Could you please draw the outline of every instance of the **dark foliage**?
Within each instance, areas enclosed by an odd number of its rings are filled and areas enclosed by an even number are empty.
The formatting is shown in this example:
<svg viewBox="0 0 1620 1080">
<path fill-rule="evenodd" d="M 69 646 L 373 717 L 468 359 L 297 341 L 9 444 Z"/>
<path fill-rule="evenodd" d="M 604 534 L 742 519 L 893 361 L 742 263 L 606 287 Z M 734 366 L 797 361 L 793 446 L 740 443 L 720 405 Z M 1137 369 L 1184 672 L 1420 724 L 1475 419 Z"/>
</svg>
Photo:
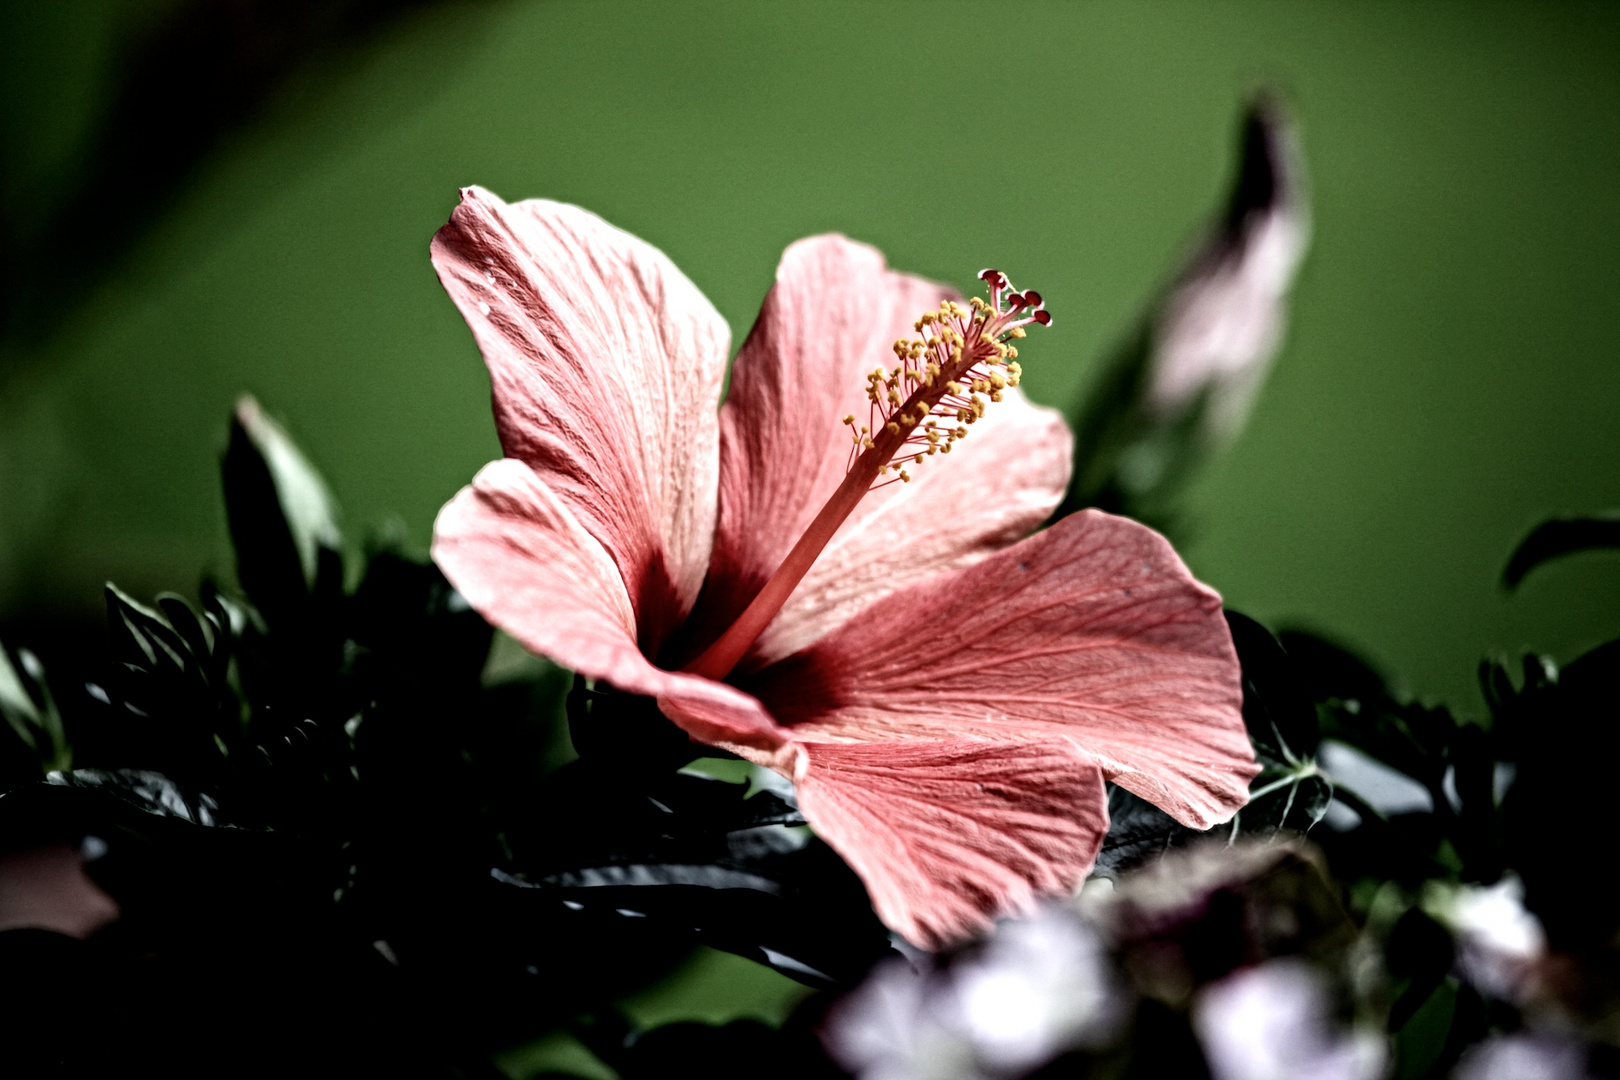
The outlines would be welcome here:
<svg viewBox="0 0 1620 1080">
<path fill-rule="evenodd" d="M 816 986 L 850 985 L 891 948 L 857 878 L 821 843 L 806 836 L 790 794 L 679 771 L 699 750 L 644 701 L 578 683 L 565 699 L 561 672 L 486 687 L 483 677 L 493 632 L 431 565 L 388 550 L 371 551 L 351 592 L 335 527 L 309 493 L 323 490 L 282 433 L 244 402 L 224 462 L 226 500 L 245 599 L 204 582 L 198 608 L 170 594 L 149 607 L 109 585 L 106 658 L 81 685 L 54 687 L 74 700 L 64 725 L 41 664 L 26 652 L 0 670 L 1 851 L 64 841 L 97 854 L 86 870 L 119 905 L 122 918 L 87 942 L 31 930 L 1 935 L 15 985 L 93 983 L 74 1009 L 13 1029 L 8 1056 L 65 1075 L 100 1075 L 140 1059 L 175 1075 L 491 1075 L 488 1053 L 606 1009 L 610 1001 L 666 973 L 698 943 L 737 952 Z M 578 758 L 548 771 L 546 748 L 571 738 Z M 42 1013 L 31 995 L 16 1016 Z"/>
<path fill-rule="evenodd" d="M 174 203 L 218 146 L 259 114 L 284 84 L 319 60 L 372 41 L 409 15 L 452 0 L 180 0 L 162 6 L 156 19 L 118 10 L 129 27 L 109 72 L 106 106 L 77 150 L 71 177 L 4 175 L 10 203 L 0 207 L 0 284 L 0 336 L 38 338 L 52 331 L 77 298 L 98 282 Z M 457 0 L 462 20 L 476 17 L 478 4 Z"/>
<path fill-rule="evenodd" d="M 0 932 L 6 1058 L 22 1075 L 95 1076 L 142 1064 L 175 1076 L 304 1075 L 493 1076 L 492 1052 L 567 1029 L 627 1079 L 687 1071 L 740 1076 L 767 1061 L 784 1076 L 835 1076 L 813 1033 L 828 996 L 815 996 L 780 1030 L 751 1022 L 635 1030 L 612 1002 L 666 974 L 700 943 L 741 955 L 823 991 L 851 987 L 893 949 L 855 874 L 805 827 L 786 783 L 722 780 L 689 767 L 702 752 L 646 701 L 539 666 L 520 678 L 491 679 L 492 631 L 431 564 L 377 546 L 350 573 L 325 487 L 277 426 L 244 401 L 222 466 L 242 597 L 204 581 L 196 604 L 169 593 L 149 605 L 108 585 L 105 653 L 66 657 L 73 679 L 54 681 L 34 653 L 0 651 L 0 854 L 66 844 L 84 851 L 88 876 L 119 905 L 119 920 L 85 941 L 37 929 Z M 1415 891 L 1432 882 L 1489 884 L 1513 870 L 1557 949 L 1583 958 L 1578 992 L 1595 1003 L 1620 998 L 1619 916 L 1591 847 L 1620 738 L 1620 640 L 1557 669 L 1543 657 L 1481 665 L 1489 716 L 1479 723 L 1399 696 L 1372 666 L 1328 640 L 1227 615 L 1243 673 L 1243 715 L 1260 764 L 1248 806 L 1216 835 L 1225 840 L 1311 831 L 1355 913 L 1367 886 Z M 1151 917 L 1152 939 L 1115 942 L 1141 996 L 1130 1047 L 1104 1059 L 1062 1056 L 1039 1075 L 1201 1075 L 1206 1068 L 1177 993 L 1273 956 L 1343 954 L 1355 932 L 1318 866 L 1281 845 L 1276 867 L 1217 887 L 1184 918 Z M 1522 1019 L 1457 979 L 1452 932 L 1414 903 L 1379 936 L 1389 983 L 1387 1017 L 1401 1076 L 1445 1076 L 1471 1044 Z M 1097 869 L 1118 879 L 1168 849 L 1210 840 L 1120 788 Z M 1427 792 L 1427 808 L 1386 813 L 1318 763 L 1328 742 L 1354 748 Z M 1172 952 L 1186 977 L 1152 988 Z M 1560 547 L 1521 548 L 1518 571 Z M 1335 800 L 1344 812 L 1331 829 L 1319 825 Z"/>
</svg>

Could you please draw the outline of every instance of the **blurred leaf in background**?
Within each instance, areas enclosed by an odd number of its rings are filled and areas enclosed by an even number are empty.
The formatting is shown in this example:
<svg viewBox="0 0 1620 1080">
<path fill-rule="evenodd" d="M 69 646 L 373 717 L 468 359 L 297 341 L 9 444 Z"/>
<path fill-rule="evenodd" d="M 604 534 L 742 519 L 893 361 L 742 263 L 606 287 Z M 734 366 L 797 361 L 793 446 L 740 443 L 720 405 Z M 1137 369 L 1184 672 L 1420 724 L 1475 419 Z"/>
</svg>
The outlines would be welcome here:
<svg viewBox="0 0 1620 1080">
<path fill-rule="evenodd" d="M 263 120 L 263 106 L 293 75 L 323 59 L 347 63 L 404 17 L 434 5 L 473 8 L 472 0 L 150 0 L 137 5 L 75 4 L 47 13 L 30 4 L 7 4 L 0 19 L 23 38 L 51 22 L 92 24 L 73 31 L 86 43 L 106 34 L 114 38 L 99 100 L 71 148 L 30 156 L 13 119 L 0 187 L 0 336 L 35 341 L 49 335 L 120 261 L 130 246 L 186 196 L 209 156 L 246 125 Z"/>
</svg>

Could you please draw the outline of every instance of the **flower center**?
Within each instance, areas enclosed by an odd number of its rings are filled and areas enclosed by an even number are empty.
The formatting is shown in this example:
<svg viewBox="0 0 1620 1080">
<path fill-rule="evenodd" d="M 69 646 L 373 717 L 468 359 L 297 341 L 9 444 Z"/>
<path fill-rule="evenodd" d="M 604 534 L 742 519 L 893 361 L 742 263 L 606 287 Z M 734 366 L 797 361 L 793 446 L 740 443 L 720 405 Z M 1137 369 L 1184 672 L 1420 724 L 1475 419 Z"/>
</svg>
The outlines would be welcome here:
<svg viewBox="0 0 1620 1080">
<path fill-rule="evenodd" d="M 911 479 L 910 469 L 921 465 L 926 457 L 949 452 L 992 403 L 1001 400 L 1007 387 L 1018 385 L 1021 375 L 1013 340 L 1024 337 L 1027 324 L 1050 325 L 1051 319 L 1038 292 L 1015 290 L 1002 272 L 987 269 L 979 275 L 989 286 L 990 299 L 972 298 L 967 309 L 951 300 L 924 314 L 914 323 L 919 338 L 898 340 L 894 346 L 897 364 L 893 370 L 878 368 L 867 376 L 868 423 L 857 427 L 854 415 L 843 418 L 852 435 L 851 459 L 845 478 L 738 620 L 683 670 L 718 680 L 729 674 L 780 610 L 817 557 L 869 490 Z"/>
</svg>

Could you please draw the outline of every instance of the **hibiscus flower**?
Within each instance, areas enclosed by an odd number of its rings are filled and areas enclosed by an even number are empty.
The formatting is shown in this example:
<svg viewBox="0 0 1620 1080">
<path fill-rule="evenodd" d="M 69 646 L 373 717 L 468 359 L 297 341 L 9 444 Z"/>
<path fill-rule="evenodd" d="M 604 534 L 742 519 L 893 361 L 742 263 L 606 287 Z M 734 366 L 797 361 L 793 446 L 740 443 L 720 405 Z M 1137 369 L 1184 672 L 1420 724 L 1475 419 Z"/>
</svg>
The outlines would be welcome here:
<svg viewBox="0 0 1620 1080">
<path fill-rule="evenodd" d="M 836 235 L 808 238 L 789 247 L 717 410 L 730 345 L 726 322 L 662 252 L 577 207 L 536 200 L 511 204 L 471 187 L 432 244 L 433 263 L 487 361 L 503 458 L 486 466 L 438 515 L 433 556 L 470 604 L 533 651 L 619 690 L 648 697 L 692 739 L 776 770 L 794 783 L 803 816 L 861 877 L 882 920 L 917 946 L 937 948 L 1045 895 L 1073 891 L 1091 868 L 1108 825 L 1106 780 L 1140 795 L 1196 829 L 1227 820 L 1244 802 L 1256 764 L 1242 724 L 1239 665 L 1216 593 L 1195 581 L 1163 537 L 1129 520 L 1085 510 L 1036 533 L 1066 488 L 1072 440 L 1060 416 L 1022 397 L 1015 343 L 1030 325 L 1049 321 L 1039 298 L 987 270 L 990 298 L 964 305 L 949 288 L 889 270 L 878 251 Z"/>
</svg>

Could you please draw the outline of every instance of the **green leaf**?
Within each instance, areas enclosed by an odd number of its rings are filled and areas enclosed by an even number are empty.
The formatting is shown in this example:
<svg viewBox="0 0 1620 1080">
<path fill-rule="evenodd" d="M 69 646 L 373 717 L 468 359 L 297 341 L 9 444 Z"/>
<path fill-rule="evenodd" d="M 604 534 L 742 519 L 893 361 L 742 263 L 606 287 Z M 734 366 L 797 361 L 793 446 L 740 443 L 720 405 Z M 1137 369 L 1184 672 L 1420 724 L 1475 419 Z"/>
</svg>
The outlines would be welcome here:
<svg viewBox="0 0 1620 1080">
<path fill-rule="evenodd" d="M 110 582 L 104 586 L 109 615 L 109 628 L 114 640 L 114 654 L 128 663 L 135 663 L 150 669 L 164 669 L 177 674 L 190 674 L 194 666 L 191 651 L 162 614 L 138 601 Z"/>
<path fill-rule="evenodd" d="M 31 651 L 19 650 L 16 658 L 22 670 L 13 665 L 4 647 L 0 645 L 0 714 L 23 747 L 33 756 L 41 772 L 70 768 L 71 754 L 60 715 L 45 681 L 43 667 Z"/>
<path fill-rule="evenodd" d="M 38 709 L 24 687 L 21 678 L 9 660 L 4 649 L 0 647 L 0 715 L 4 715 L 19 738 L 32 748 L 34 744 L 33 731 L 39 720 Z"/>
<path fill-rule="evenodd" d="M 1264 768 L 1251 785 L 1250 802 L 1234 817 L 1230 832 L 1231 836 L 1267 834 L 1283 829 L 1305 833 L 1323 819 L 1335 792 L 1331 779 L 1321 771 L 1313 759 L 1290 766 Z"/>
<path fill-rule="evenodd" d="M 246 395 L 237 403 L 222 467 L 226 509 L 242 587 L 258 607 L 273 621 L 281 612 L 300 608 L 323 570 L 323 552 L 337 552 L 341 545 L 336 503 L 323 479 L 281 427 L 265 415 L 253 398 Z"/>
<path fill-rule="evenodd" d="M 1531 571 L 1551 560 L 1583 551 L 1620 548 L 1620 511 L 1612 511 L 1605 514 L 1583 517 L 1550 519 L 1541 523 L 1518 544 L 1503 571 L 1502 580 L 1507 590 L 1515 589 Z"/>
</svg>

